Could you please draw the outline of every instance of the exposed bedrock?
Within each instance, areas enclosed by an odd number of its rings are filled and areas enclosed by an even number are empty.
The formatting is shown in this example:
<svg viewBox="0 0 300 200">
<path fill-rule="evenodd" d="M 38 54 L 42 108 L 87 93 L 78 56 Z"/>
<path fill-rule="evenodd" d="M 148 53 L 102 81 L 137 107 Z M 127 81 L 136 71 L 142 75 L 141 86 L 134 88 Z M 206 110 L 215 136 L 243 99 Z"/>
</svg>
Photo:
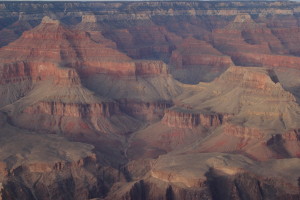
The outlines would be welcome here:
<svg viewBox="0 0 300 200">
<path fill-rule="evenodd" d="M 296 2 L 145 2 L 0 2 L 0 199 L 7 200 L 23 199 L 82 200 L 91 199 L 120 200 L 198 200 L 261 200 L 299 200 L 300 116 L 299 97 L 300 47 L 299 26 L 300 4 Z"/>
<path fill-rule="evenodd" d="M 120 111 L 119 105 L 115 102 L 80 103 L 72 102 L 41 101 L 33 105 L 27 107 L 22 111 L 18 113 L 11 113 L 10 116 L 11 121 L 14 125 L 32 130 L 42 131 L 52 133 L 63 133 L 69 135 L 98 133 L 119 134 L 125 134 L 134 130 L 141 124 L 138 121 Z"/>
<path fill-rule="evenodd" d="M 222 125 L 230 116 L 226 114 L 211 114 L 199 113 L 195 113 L 191 111 L 178 108 L 173 108 L 169 109 L 166 109 L 165 112 L 164 116 L 162 120 L 163 123 L 171 127 L 186 128 L 194 128 L 200 125 L 206 128 L 215 127 Z"/>
<path fill-rule="evenodd" d="M 259 199 L 270 199 L 274 198 L 283 199 L 296 199 L 299 197 L 297 176 L 291 172 L 285 171 L 285 175 L 272 175 L 276 170 L 280 171 L 286 169 L 296 169 L 299 159 L 291 159 L 275 160 L 263 163 L 255 162 L 250 159 L 240 155 L 233 155 L 218 153 L 205 153 L 203 154 L 194 154 L 190 155 L 186 154 L 168 155 L 161 156 L 153 163 L 153 167 L 151 171 L 151 176 L 170 185 L 173 190 L 174 198 L 178 195 L 175 188 L 186 188 L 186 192 L 195 190 L 199 192 L 208 191 L 206 198 L 198 198 L 199 199 Z M 289 164 L 285 166 L 281 165 L 284 163 Z M 195 195 L 192 199 L 197 199 Z M 290 182 L 291 178 L 293 183 Z M 270 168 L 272 166 L 275 168 Z"/>
<path fill-rule="evenodd" d="M 164 62 L 160 61 L 158 61 L 152 60 L 154 61 L 148 60 L 149 61 L 144 60 L 146 61 L 136 61 L 135 64 L 135 74 L 138 75 L 166 75 L 168 74 L 168 70 L 167 66 Z"/>
<path fill-rule="evenodd" d="M 299 198 L 298 187 L 298 175 L 293 174 L 290 170 L 297 168 L 298 159 L 290 159 L 275 160 L 263 163 L 257 162 L 240 155 L 236 155 L 209 153 L 205 154 L 172 154 L 161 156 L 152 162 L 151 166 L 150 175 L 132 182 L 125 186 L 119 186 L 121 189 L 119 193 L 109 193 L 107 199 L 162 199 L 166 200 L 173 199 L 185 199 L 189 200 L 204 199 L 210 200 L 233 199 L 237 200 L 244 199 L 276 199 L 285 200 L 283 199 L 295 200 Z M 285 174 L 271 175 L 277 171 Z"/>
<path fill-rule="evenodd" d="M 155 121 L 159 120 L 164 116 L 164 112 L 165 110 L 173 105 L 173 103 L 169 101 L 165 101 L 147 102 L 141 102 L 132 100 L 128 100 L 124 99 L 126 100 L 120 100 L 119 102 L 120 106 L 120 110 L 125 113 L 134 117 L 148 121 Z"/>
<path fill-rule="evenodd" d="M 170 64 L 173 65 L 178 68 L 189 68 L 189 66 L 205 66 L 218 67 L 222 68 L 222 67 L 226 68 L 234 64 L 232 62 L 230 57 L 224 55 L 213 47 L 212 46 L 212 45 L 204 41 L 198 40 L 194 38 L 190 37 L 188 37 L 181 42 L 176 49 L 177 50 L 172 51 L 172 54 L 170 58 Z"/>
<path fill-rule="evenodd" d="M 248 53 L 235 53 L 231 55 L 236 64 L 246 66 L 262 66 L 276 68 L 287 68 L 300 69 L 300 58 L 295 56 L 277 55 L 264 54 Z"/>
<path fill-rule="evenodd" d="M 1 70 L 3 92 L 2 97 L 6 96 L 11 87 L 15 92 L 8 95 L 7 100 L 3 102 L 3 106 L 25 96 L 16 106 L 18 108 L 8 108 L 13 123 L 34 130 L 40 129 L 58 132 L 78 133 L 95 131 L 109 133 L 121 132 L 126 133 L 133 129 L 137 122 L 119 110 L 119 104 L 107 98 L 103 98 L 81 86 L 81 78 L 90 79 L 90 75 L 105 75 L 115 79 L 133 78 L 133 85 L 127 85 L 127 81 L 122 83 L 126 93 L 138 84 L 137 76 L 143 81 L 144 86 L 138 87 L 138 89 L 151 90 L 155 93 L 161 89 L 151 83 L 142 79 L 154 77 L 161 80 L 170 79 L 167 66 L 164 62 L 157 60 L 133 60 L 113 47 L 105 40 L 94 41 L 89 33 L 82 31 L 71 31 L 59 21 L 46 16 L 42 20 L 41 24 L 29 31 L 24 32 L 20 38 L 9 45 L 0 49 L 1 59 Z M 165 94 L 158 94 L 154 101 L 148 100 L 144 101 L 140 99 L 133 104 L 123 105 L 124 110 L 135 117 L 139 115 L 150 115 L 149 120 L 160 119 L 164 108 L 159 101 L 170 100 L 169 93 Z M 29 85 L 25 88 L 15 88 L 10 85 L 24 83 L 24 79 Z M 106 83 L 107 88 L 114 87 L 115 83 Z M 32 117 L 34 123 L 28 123 L 28 116 Z M 136 113 L 142 107 L 147 110 Z M 45 84 L 46 80 L 54 84 Z M 165 86 L 162 90 L 170 90 Z M 128 96 L 121 96 L 121 98 L 128 98 Z M 123 123 L 121 128 L 117 126 Z M 47 88 L 49 93 L 44 92 Z M 102 95 L 103 90 L 98 92 Z M 141 117 L 146 119 L 149 117 Z"/>
<path fill-rule="evenodd" d="M 58 116 L 70 117 L 83 118 L 95 117 L 99 116 L 108 117 L 119 112 L 119 108 L 117 104 L 113 102 L 106 102 L 90 104 L 78 103 L 71 103 L 51 102 L 40 102 L 36 104 L 27 108 L 22 112 L 27 113 L 32 115 L 37 114 L 44 114 Z"/>
<path fill-rule="evenodd" d="M 20 199 L 50 199 L 56 198 L 57 199 L 88 199 L 96 197 L 102 197 L 106 196 L 109 189 L 114 182 L 119 180 L 117 171 L 113 169 L 97 166 L 95 159 L 87 157 L 73 163 L 71 162 L 61 162 L 51 163 L 47 162 L 43 163 L 37 162 L 30 164 L 20 166 L 13 170 L 6 176 L 2 178 L 2 198 L 7 200 Z"/>
<path fill-rule="evenodd" d="M 24 61 L 20 61 L 20 62 L 5 64 L 2 65 L 2 81 L 1 79 L 2 84 L 15 83 L 24 80 L 28 79 L 34 82 L 44 80 L 51 79 L 57 84 L 67 85 L 74 84 L 80 84 L 80 79 L 75 69 L 67 68 L 59 68 L 57 64 L 49 62 L 37 61 L 30 62 Z"/>
<path fill-rule="evenodd" d="M 106 196 L 109 189 L 114 182 L 125 180 L 123 175 L 113 168 L 105 165 L 99 165 L 99 161 L 92 145 L 71 141 L 57 135 L 47 135 L 16 128 L 6 123 L 5 114 L 0 113 L 1 121 L 5 122 L 0 127 L 1 148 L 0 153 L 1 157 L 0 162 L 0 172 L 1 198 L 9 200 L 18 199 L 77 199 L 79 200 Z"/>
</svg>

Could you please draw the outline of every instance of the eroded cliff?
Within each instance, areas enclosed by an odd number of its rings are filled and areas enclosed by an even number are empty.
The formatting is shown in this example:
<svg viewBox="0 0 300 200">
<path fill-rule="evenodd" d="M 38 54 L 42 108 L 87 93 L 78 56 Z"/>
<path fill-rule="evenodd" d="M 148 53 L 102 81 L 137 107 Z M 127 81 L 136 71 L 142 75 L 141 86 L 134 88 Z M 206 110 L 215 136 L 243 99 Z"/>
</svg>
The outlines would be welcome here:
<svg viewBox="0 0 300 200">
<path fill-rule="evenodd" d="M 168 199 L 299 199 L 299 141 L 300 135 L 299 82 L 299 3 L 293 2 L 18 2 L 1 2 L 0 7 L 0 133 L 1 140 L 0 161 L 0 199 Z"/>
</svg>

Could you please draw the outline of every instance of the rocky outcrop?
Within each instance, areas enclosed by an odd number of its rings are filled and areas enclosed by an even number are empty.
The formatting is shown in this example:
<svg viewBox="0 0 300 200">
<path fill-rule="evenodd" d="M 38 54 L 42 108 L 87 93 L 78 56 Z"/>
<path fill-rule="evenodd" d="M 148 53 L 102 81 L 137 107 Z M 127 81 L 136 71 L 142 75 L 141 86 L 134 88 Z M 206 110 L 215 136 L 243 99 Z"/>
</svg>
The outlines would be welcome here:
<svg viewBox="0 0 300 200">
<path fill-rule="evenodd" d="M 211 81 L 220 74 L 226 70 L 229 66 L 234 65 L 230 57 L 223 54 L 215 48 L 209 43 L 203 40 L 199 40 L 192 37 L 186 37 L 180 44 L 176 45 L 176 49 L 172 51 L 172 54 L 169 61 L 171 68 L 171 72 L 174 77 L 182 82 L 190 84 L 196 84 L 200 82 L 204 82 Z"/>
<path fill-rule="evenodd" d="M 52 115 L 53 116 L 72 117 L 85 119 L 86 118 L 101 116 L 105 117 L 109 117 L 119 112 L 119 108 L 117 104 L 113 102 L 106 102 L 90 104 L 78 103 L 72 103 L 50 102 L 38 102 L 38 103 L 32 106 L 27 107 L 23 112 L 31 115 L 40 114 Z"/>
<path fill-rule="evenodd" d="M 82 21 L 80 22 L 85 23 L 96 23 L 97 21 L 97 19 L 95 15 L 91 14 L 87 14 L 82 16 Z"/>
<path fill-rule="evenodd" d="M 87 129 L 91 128 L 101 132 L 115 132 L 110 127 L 115 126 L 109 120 L 101 118 L 110 118 L 115 114 L 125 116 L 119 111 L 117 103 L 111 102 L 104 102 L 96 98 L 85 89 L 81 87 L 81 82 L 80 77 L 88 79 L 90 75 L 99 74 L 107 74 L 113 77 L 132 77 L 134 80 L 136 76 L 168 76 L 167 65 L 161 61 L 134 61 L 124 54 L 114 48 L 105 40 L 100 40 L 94 41 L 89 33 L 82 31 L 72 31 L 65 27 L 60 21 L 52 19 L 48 17 L 44 17 L 40 25 L 29 31 L 24 32 L 20 39 L 5 47 L 0 50 L 2 70 L 3 83 L 10 84 L 26 79 L 34 83 L 42 85 L 41 81 L 51 80 L 57 87 L 48 85 L 56 92 L 40 97 L 38 101 L 35 97 L 34 105 L 30 104 L 22 105 L 20 117 L 16 114 L 11 118 L 16 118 L 15 123 L 21 126 L 36 130 L 38 124 L 27 124 L 26 116 L 34 116 L 36 123 L 40 122 L 44 126 L 42 129 L 67 132 L 80 132 L 80 128 Z M 78 91 L 71 94 L 62 94 L 68 88 L 73 91 Z M 72 120 L 76 121 L 79 126 L 77 131 L 75 129 Z M 26 92 L 22 92 L 22 94 L 18 94 L 16 98 L 21 96 Z M 29 45 L 32 48 L 24 48 Z M 106 121 L 102 123 L 99 121 Z"/>
<path fill-rule="evenodd" d="M 182 60 L 182 65 L 197 65 L 212 66 L 223 67 L 227 67 L 233 65 L 232 61 L 231 60 L 228 56 L 224 56 L 206 55 L 205 54 L 200 56 L 198 55 L 189 55 L 185 56 Z"/>
<path fill-rule="evenodd" d="M 167 75 L 168 73 L 168 69 L 165 63 L 161 61 L 140 61 L 135 63 L 136 70 L 135 74 L 138 75 Z"/>
<path fill-rule="evenodd" d="M 300 58 L 298 57 L 293 56 L 277 55 L 264 54 L 248 53 L 235 53 L 237 54 L 232 54 L 232 57 L 236 64 L 240 64 L 246 66 L 251 66 L 249 65 L 256 66 L 264 66 L 274 68 L 287 68 L 300 69 L 300 64 L 299 66 Z"/>
<path fill-rule="evenodd" d="M 217 67 L 222 67 L 226 68 L 232 65 L 233 65 L 233 63 L 230 58 L 230 57 L 224 55 L 214 48 L 208 43 L 207 42 L 198 40 L 192 37 L 184 39 L 180 45 L 178 45 L 177 49 L 172 52 L 172 55 L 170 59 L 170 63 L 175 66 L 181 68 L 188 68 L 188 66 L 196 66 L 194 65 Z"/>
<path fill-rule="evenodd" d="M 171 102 L 166 101 L 150 102 L 141 102 L 126 100 L 121 100 L 119 101 L 120 105 L 120 110 L 124 112 L 125 113 L 137 118 L 149 121 L 155 121 L 160 119 L 163 117 L 165 109 L 166 109 L 172 106 L 174 104 Z"/>
<path fill-rule="evenodd" d="M 178 97 L 177 106 L 173 109 L 179 113 L 176 117 L 176 112 L 173 112 L 174 118 L 167 115 L 163 118 L 165 123 L 167 118 L 170 125 L 177 126 L 195 127 L 205 121 L 204 127 L 209 127 L 213 125 L 219 125 L 206 141 L 198 144 L 193 148 L 198 152 L 243 152 L 252 157 L 259 160 L 266 160 L 274 158 L 293 157 L 298 157 L 299 149 L 298 133 L 292 130 L 298 130 L 300 126 L 298 118 L 300 109 L 294 96 L 290 93 L 284 90 L 280 84 L 275 72 L 271 69 L 252 67 L 231 67 L 212 83 L 202 83 L 193 87 L 189 87 L 189 91 L 185 92 Z M 201 113 L 215 113 L 214 115 L 201 119 Z M 224 116 L 228 116 L 227 120 Z M 223 118 L 218 117 L 223 115 Z"/>
<path fill-rule="evenodd" d="M 216 114 L 194 113 L 193 111 L 189 110 L 183 110 L 179 108 L 173 108 L 169 109 L 166 109 L 165 112 L 164 116 L 162 120 L 163 123 L 171 127 L 186 128 L 194 128 L 200 125 L 206 128 L 215 127 L 222 125 L 228 119 L 229 115 L 217 114 Z"/>
<path fill-rule="evenodd" d="M 151 175 L 162 182 L 156 184 L 161 184 L 161 188 L 165 188 L 164 194 L 168 194 L 175 198 L 181 198 L 189 196 L 189 199 L 198 199 L 195 194 L 200 195 L 197 197 L 208 199 L 242 199 L 244 195 L 248 195 L 256 199 L 262 198 L 262 196 L 268 196 L 268 198 L 289 199 L 294 199 L 298 198 L 297 178 L 293 178 L 293 184 L 287 183 L 290 181 L 289 178 L 278 175 L 269 177 L 275 171 L 284 169 L 285 167 L 279 169 L 269 168 L 272 166 L 277 168 L 279 163 L 275 161 L 260 164 L 252 161 L 244 157 L 239 157 L 232 160 L 232 157 L 227 154 L 193 154 L 193 156 L 177 154 L 179 155 L 161 156 L 153 165 Z M 285 163 L 295 169 L 297 160 L 289 162 L 288 160 L 282 160 L 281 164 Z M 292 176 L 292 172 L 285 172 L 288 177 Z M 146 183 L 153 182 L 150 178 Z M 280 181 L 281 185 L 273 184 Z M 277 188 L 275 193 L 271 191 Z M 270 173 L 273 169 L 274 171 Z"/>
<path fill-rule="evenodd" d="M 295 18 L 290 17 L 289 19 L 285 20 L 285 23 L 279 19 L 276 20 L 279 25 L 280 23 L 280 26 L 274 26 L 273 24 L 272 32 L 281 42 L 288 52 L 287 54 L 289 53 L 293 55 L 299 56 L 300 54 L 299 44 L 300 40 L 299 35 L 299 27 L 295 26 Z"/>
<path fill-rule="evenodd" d="M 33 104 L 25 103 L 35 96 L 39 91 L 34 89 L 32 96 L 28 95 L 25 99 L 5 108 L 5 109 L 9 116 L 11 123 L 19 127 L 42 132 L 64 134 L 67 136 L 82 134 L 108 133 L 106 134 L 124 134 L 136 129 L 139 125 L 138 121 L 129 116 L 120 110 L 119 106 L 120 105 L 113 101 L 102 101 L 99 99 L 95 98 L 89 94 L 79 90 L 78 93 L 72 94 L 66 94 L 62 97 L 60 89 L 58 94 L 53 94 L 40 99 Z M 70 88 L 69 89 L 74 90 L 74 88 Z"/>
<path fill-rule="evenodd" d="M 247 138 L 258 139 L 262 140 L 265 136 L 266 134 L 267 133 L 257 128 L 240 126 L 228 123 L 227 123 L 222 127 L 223 129 L 223 133 L 227 135 L 243 138 Z"/>
<path fill-rule="evenodd" d="M 5 84 L 10 84 L 20 82 L 27 79 L 33 82 L 44 80 L 53 80 L 54 83 L 64 85 L 70 85 L 75 84 L 75 85 L 80 83 L 80 79 L 75 69 L 66 68 L 64 69 L 59 68 L 55 63 L 43 62 L 32 62 L 23 61 L 14 63 L 6 64 L 2 65 L 2 74 L 1 72 L 2 79 L 0 83 Z"/>
<path fill-rule="evenodd" d="M 300 141 L 300 130 L 293 130 L 289 131 L 283 134 L 282 137 L 284 140 L 289 141 Z"/>
<path fill-rule="evenodd" d="M 63 199 L 76 199 L 78 200 L 105 196 L 107 192 L 107 188 L 117 179 L 117 172 L 106 170 L 103 168 L 96 169 L 95 161 L 81 162 L 75 164 L 67 163 L 56 163 L 53 167 L 49 164 L 41 164 L 37 163 L 24 167 L 20 167 L 15 170 L 10 175 L 6 177 L 2 183 L 3 184 L 2 193 L 2 198 L 5 199 L 10 200 L 18 198 L 27 199 L 37 198 L 42 199 L 50 199 L 54 198 Z M 20 191 L 18 193 L 14 192 L 16 190 Z M 93 175 L 89 174 L 92 170 Z"/>
<path fill-rule="evenodd" d="M 3 80 L 7 82 L 11 79 L 26 77 L 34 81 L 39 80 L 43 80 L 53 78 L 58 80 L 76 73 L 75 68 L 80 75 L 85 78 L 95 74 L 108 74 L 118 76 L 160 75 L 161 74 L 167 74 L 167 66 L 161 61 L 148 61 L 144 60 L 138 61 L 134 61 L 124 54 L 115 49 L 114 45 L 102 36 L 92 31 L 92 35 L 84 31 L 72 31 L 67 28 L 57 20 L 53 20 L 48 17 L 44 17 L 40 25 L 29 31 L 24 32 L 20 38 L 6 47 L 0 49 L 2 72 Z M 27 48 L 28 45 L 32 48 Z M 60 68 L 62 66 L 67 68 Z M 84 24 L 87 22 L 81 22 Z M 26 49 L 21 51 L 20 49 Z M 72 79 L 72 77 L 66 77 Z"/>
<path fill-rule="evenodd" d="M 146 23 L 142 24 L 138 24 L 135 26 L 130 26 L 126 28 L 122 29 L 110 30 L 103 34 L 109 38 L 116 42 L 117 46 L 124 51 L 131 57 L 137 59 L 159 59 L 165 61 L 167 61 L 175 44 L 182 39 L 175 34 L 167 30 L 164 26 L 160 26 L 154 23 L 150 19 L 146 19 Z"/>
<path fill-rule="evenodd" d="M 0 176 L 3 177 L 7 175 L 8 175 L 8 173 L 7 164 L 4 162 L 0 162 Z"/>
<path fill-rule="evenodd" d="M 18 199 L 30 199 L 34 198 L 43 199 L 84 199 L 102 197 L 106 195 L 108 189 L 115 181 L 124 179 L 122 175 L 118 175 L 117 171 L 110 167 L 105 167 L 98 165 L 96 154 L 93 152 L 94 146 L 78 142 L 72 142 L 60 136 L 54 135 L 45 135 L 23 130 L 13 127 L 6 123 L 5 125 L 0 127 L 1 148 L 0 153 L 1 157 L 0 166 L 1 198 L 9 200 Z"/>
<path fill-rule="evenodd" d="M 199 178 L 188 178 L 184 175 L 179 174 L 175 174 L 169 171 L 155 170 L 155 169 L 151 171 L 151 176 L 154 176 L 152 177 L 157 178 L 166 182 L 177 183 L 182 183 L 188 187 L 195 187 L 200 188 L 206 186 L 206 180 L 204 177 L 203 179 Z"/>
<path fill-rule="evenodd" d="M 16 175 L 22 171 L 28 171 L 28 173 L 42 173 L 57 172 L 67 170 L 73 168 L 83 168 L 83 167 L 96 162 L 96 156 L 97 155 L 93 154 L 89 156 L 88 156 L 77 161 L 73 162 L 60 161 L 52 163 L 42 162 L 35 162 L 29 163 L 25 165 L 19 166 L 15 168 L 8 171 L 9 174 Z"/>
<path fill-rule="evenodd" d="M 300 110 L 295 98 L 282 83 L 282 76 L 297 92 L 298 84 L 297 73 L 299 69 L 299 3 L 291 2 L 161 2 L 0 2 L 0 66 L 0 108 L 8 117 L 0 115 L 0 199 L 56 199 L 60 200 L 103 199 L 167 199 L 281 199 L 299 199 L 299 144 Z M 186 85 L 175 81 L 169 73 L 179 80 L 199 85 Z M 95 145 L 94 149 L 89 145 L 70 141 L 79 141 Z M 233 67 L 234 64 L 251 67 Z"/>
<path fill-rule="evenodd" d="M 253 67 L 254 68 L 236 67 L 231 67 L 219 78 L 214 81 L 221 86 L 221 84 L 229 83 L 227 85 L 235 86 L 239 85 L 245 89 L 243 93 L 249 94 L 253 92 L 259 94 L 263 94 L 267 96 L 276 97 L 277 100 L 285 100 L 293 102 L 295 101 L 295 97 L 290 93 L 284 90 L 280 84 L 277 76 L 274 70 L 270 69 Z"/>
<path fill-rule="evenodd" d="M 0 53 L 1 55 L 1 63 L 22 62 L 26 61 L 27 65 L 25 69 L 27 73 L 30 69 L 38 67 L 31 65 L 44 65 L 44 71 L 47 71 L 47 65 L 59 65 L 74 68 L 83 74 L 96 73 L 94 72 L 103 73 L 114 73 L 127 74 L 134 74 L 135 67 L 133 63 L 130 63 L 131 59 L 117 50 L 105 46 L 105 44 L 97 43 L 92 40 L 87 32 L 81 31 L 72 31 L 68 29 L 57 20 L 53 20 L 48 17 L 44 17 L 40 25 L 29 31 L 23 33 L 21 38 L 12 43 L 8 46 L 1 49 Z M 97 55 L 101 54 L 101 58 Z M 32 48 L 25 48 L 29 46 Z"/>
</svg>

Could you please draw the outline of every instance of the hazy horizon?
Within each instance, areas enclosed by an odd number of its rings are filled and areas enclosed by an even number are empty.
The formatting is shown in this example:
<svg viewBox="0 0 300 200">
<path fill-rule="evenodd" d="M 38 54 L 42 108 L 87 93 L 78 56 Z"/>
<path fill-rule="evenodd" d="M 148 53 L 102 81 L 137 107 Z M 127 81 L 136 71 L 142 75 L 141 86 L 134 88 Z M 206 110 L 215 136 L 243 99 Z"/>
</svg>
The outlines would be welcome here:
<svg viewBox="0 0 300 200">
<path fill-rule="evenodd" d="M 10 2 L 25 1 L 42 2 L 77 2 L 75 1 L 82 2 L 98 2 L 96 1 L 105 2 L 123 2 L 144 1 L 196 1 L 194 2 L 199 1 L 263 1 L 261 2 L 268 1 L 272 1 L 276 2 L 276 0 L 1 0 L 1 2 Z M 281 0 L 284 1 L 300 1 L 298 0 Z"/>
</svg>

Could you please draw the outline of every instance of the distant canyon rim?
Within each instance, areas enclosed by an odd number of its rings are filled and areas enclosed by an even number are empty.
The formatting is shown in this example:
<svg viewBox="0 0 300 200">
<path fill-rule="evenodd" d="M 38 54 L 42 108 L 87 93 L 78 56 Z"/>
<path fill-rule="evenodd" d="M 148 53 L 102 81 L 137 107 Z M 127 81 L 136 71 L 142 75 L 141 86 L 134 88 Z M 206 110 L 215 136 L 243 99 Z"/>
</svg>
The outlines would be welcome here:
<svg viewBox="0 0 300 200">
<path fill-rule="evenodd" d="M 202 200 L 300 200 L 300 7 L 300 3 L 295 2 L 241 1 L 204 2 L 200 1 L 77 2 L 12 2 L 2 1 L 0 5 L 0 200 Z"/>
</svg>

